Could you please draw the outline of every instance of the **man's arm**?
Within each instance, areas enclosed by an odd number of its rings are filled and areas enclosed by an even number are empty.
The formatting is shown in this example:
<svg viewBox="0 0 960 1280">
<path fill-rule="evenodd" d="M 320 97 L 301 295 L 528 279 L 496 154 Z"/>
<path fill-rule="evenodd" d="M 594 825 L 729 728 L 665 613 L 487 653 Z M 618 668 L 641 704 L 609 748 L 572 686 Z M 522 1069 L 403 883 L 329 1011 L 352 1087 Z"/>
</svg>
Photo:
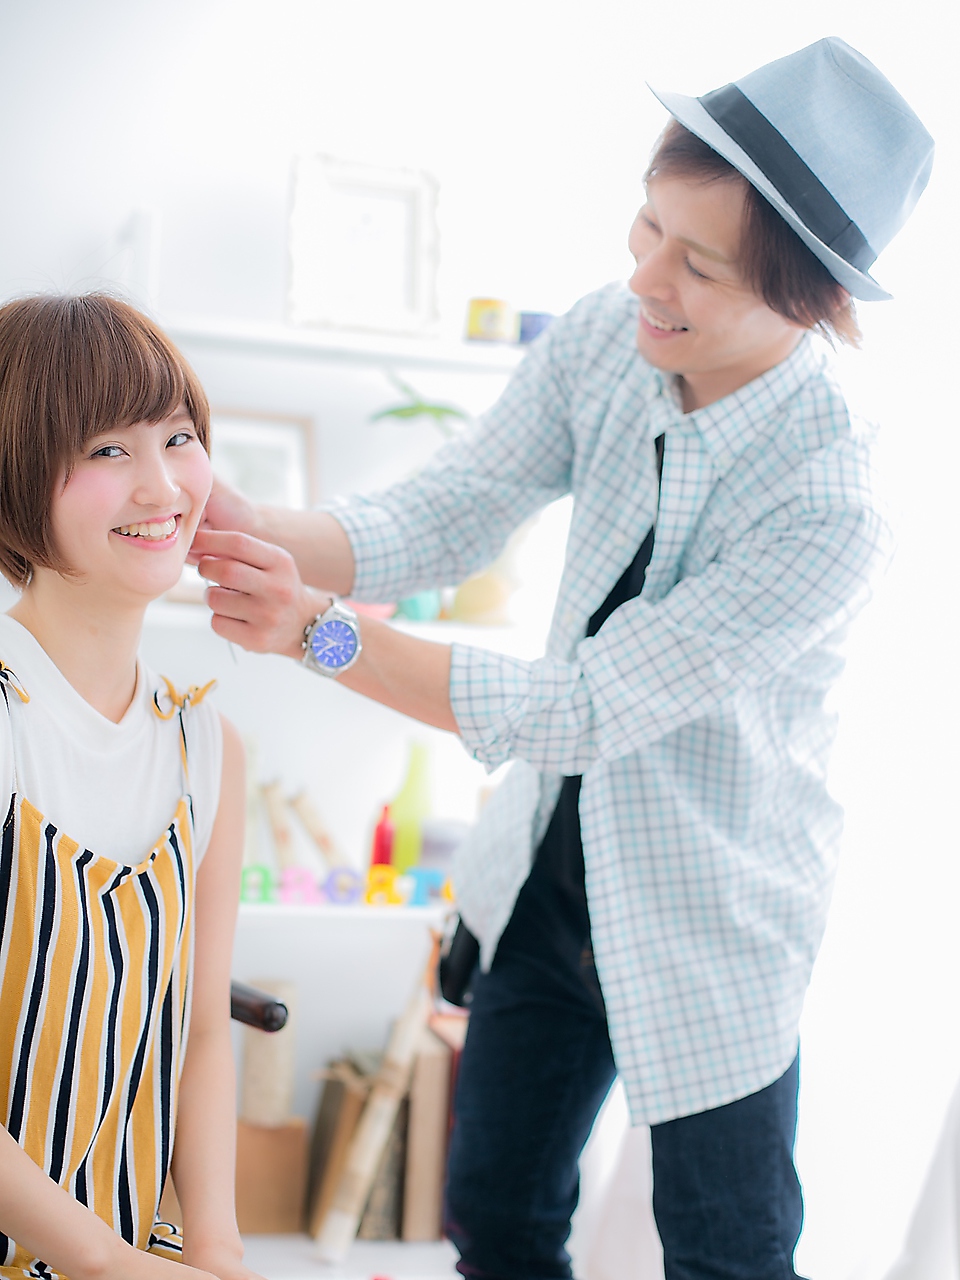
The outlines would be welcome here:
<svg viewBox="0 0 960 1280">
<path fill-rule="evenodd" d="M 172 1174 L 183 1216 L 184 1261 L 207 1270 L 222 1280 L 259 1280 L 242 1262 L 243 1248 L 235 1218 L 235 1166 L 236 1126 L 234 1068 L 230 1036 L 230 966 L 238 899 L 245 808 L 243 748 L 238 732 L 224 721 L 224 755 L 219 806 L 209 844 L 197 876 L 192 1010 L 187 1050 L 181 1078 Z"/>
<path fill-rule="evenodd" d="M 852 506 L 809 512 L 799 502 L 792 514 L 779 509 L 769 514 L 700 574 L 682 580 L 660 601 L 632 600 L 618 608 L 596 636 L 582 640 L 570 661 L 548 656 L 528 662 L 460 645 L 452 649 L 400 634 L 384 624 L 361 623 L 366 652 L 340 682 L 424 722 L 456 731 L 476 758 L 492 769 L 519 758 L 539 769 L 568 774 L 583 773 L 595 760 L 621 758 L 698 718 L 738 692 L 772 678 L 851 619 L 867 599 L 887 542 L 886 526 L 874 510 Z M 221 586 L 208 591 L 215 631 L 249 649 L 300 657 L 303 626 L 327 605 L 328 598 L 299 584 L 291 557 L 239 534 L 203 534 L 204 558 L 200 573 Z"/>
<path fill-rule="evenodd" d="M 570 418 L 571 382 L 598 303 L 594 301 L 556 322 L 528 353 L 498 401 L 469 432 L 445 444 L 419 473 L 375 494 L 357 496 L 323 511 L 307 512 L 257 507 L 222 484 L 215 484 L 200 531 L 238 531 L 286 549 L 294 559 L 303 582 L 326 591 L 367 601 L 395 601 L 422 589 L 457 584 L 491 563 L 512 533 L 526 518 L 569 491 L 575 450 Z"/>
</svg>

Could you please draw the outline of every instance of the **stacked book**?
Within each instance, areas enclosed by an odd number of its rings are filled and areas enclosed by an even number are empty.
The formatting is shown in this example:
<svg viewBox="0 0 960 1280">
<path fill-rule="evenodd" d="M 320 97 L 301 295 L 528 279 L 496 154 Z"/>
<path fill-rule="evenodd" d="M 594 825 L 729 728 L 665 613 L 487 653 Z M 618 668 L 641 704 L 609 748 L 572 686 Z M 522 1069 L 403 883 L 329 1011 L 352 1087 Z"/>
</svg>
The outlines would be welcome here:
<svg viewBox="0 0 960 1280">
<path fill-rule="evenodd" d="M 457 1065 L 468 1022 L 463 1015 L 434 1013 L 419 1033 L 405 1097 L 398 1107 L 389 1136 L 383 1146 L 360 1221 L 358 1238 L 379 1240 L 431 1241 L 441 1239 L 443 1194 L 452 1098 Z M 378 1064 L 354 1055 L 331 1063 L 326 1070 L 310 1147 L 306 1209 L 307 1226 L 311 1236 L 318 1237 L 347 1171 L 347 1156 L 377 1076 Z"/>
</svg>

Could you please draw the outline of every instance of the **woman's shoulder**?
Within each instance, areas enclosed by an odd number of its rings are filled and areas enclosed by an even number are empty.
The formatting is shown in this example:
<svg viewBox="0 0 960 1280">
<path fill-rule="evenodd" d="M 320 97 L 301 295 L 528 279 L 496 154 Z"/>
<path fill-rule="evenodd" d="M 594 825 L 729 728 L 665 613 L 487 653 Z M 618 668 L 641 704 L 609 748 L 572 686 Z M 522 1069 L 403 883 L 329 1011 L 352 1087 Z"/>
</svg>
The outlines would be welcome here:
<svg viewBox="0 0 960 1280">
<path fill-rule="evenodd" d="M 25 683 L 31 676 L 35 681 L 47 678 L 51 661 L 32 633 L 7 613 L 0 613 L 0 661 Z"/>
<path fill-rule="evenodd" d="M 7 794 L 12 793 L 14 786 L 14 757 L 11 701 L 30 702 L 29 688 L 44 676 L 44 663 L 49 661 L 34 637 L 8 614 L 0 612 L 0 687 L 4 700 L 0 705 L 0 788 Z"/>
</svg>

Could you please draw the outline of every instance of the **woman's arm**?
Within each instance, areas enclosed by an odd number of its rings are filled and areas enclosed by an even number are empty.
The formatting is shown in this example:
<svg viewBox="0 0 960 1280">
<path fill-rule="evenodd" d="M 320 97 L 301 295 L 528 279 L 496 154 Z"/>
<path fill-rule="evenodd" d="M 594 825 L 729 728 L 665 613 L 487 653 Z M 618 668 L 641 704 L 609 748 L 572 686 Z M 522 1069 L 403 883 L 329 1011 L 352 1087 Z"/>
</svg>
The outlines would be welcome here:
<svg viewBox="0 0 960 1280">
<path fill-rule="evenodd" d="M 54 1182 L 0 1125 L 0 1231 L 60 1273 L 77 1280 L 212 1280 L 208 1273 L 134 1249 L 94 1213 Z"/>
<path fill-rule="evenodd" d="M 230 1038 L 230 968 L 238 900 L 245 806 L 243 746 L 236 729 L 223 722 L 223 766 L 219 806 L 209 844 L 197 876 L 192 1010 L 187 1050 L 181 1078 L 172 1174 L 183 1216 L 184 1261 L 211 1272 L 221 1280 L 246 1280 L 255 1274 L 242 1265 L 243 1248 L 235 1217 L 235 1163 L 236 1129 L 234 1066 Z"/>
</svg>

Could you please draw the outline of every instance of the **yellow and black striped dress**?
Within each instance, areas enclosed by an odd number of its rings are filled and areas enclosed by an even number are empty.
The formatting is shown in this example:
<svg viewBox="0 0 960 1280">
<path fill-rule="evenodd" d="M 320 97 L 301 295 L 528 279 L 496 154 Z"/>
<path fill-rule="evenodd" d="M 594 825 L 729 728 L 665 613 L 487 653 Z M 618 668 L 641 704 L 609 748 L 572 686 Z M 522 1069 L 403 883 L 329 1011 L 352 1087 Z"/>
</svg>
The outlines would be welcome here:
<svg viewBox="0 0 960 1280">
<path fill-rule="evenodd" d="M 82 847 L 19 793 L 14 762 L 15 791 L 9 802 L 0 843 L 0 1116 L 11 1135 L 41 1168 L 136 1247 L 179 1258 L 181 1242 L 176 1228 L 157 1220 L 157 1208 L 170 1159 L 189 1012 L 195 878 L 192 804 L 186 786 L 170 823 L 146 858 L 129 866 Z M 0 1276 L 50 1278 L 57 1274 L 5 1236 L 0 1222 Z M 16 700 L 28 697 L 0 663 L 0 688 L 7 706 L 0 714 L 15 714 Z"/>
</svg>

